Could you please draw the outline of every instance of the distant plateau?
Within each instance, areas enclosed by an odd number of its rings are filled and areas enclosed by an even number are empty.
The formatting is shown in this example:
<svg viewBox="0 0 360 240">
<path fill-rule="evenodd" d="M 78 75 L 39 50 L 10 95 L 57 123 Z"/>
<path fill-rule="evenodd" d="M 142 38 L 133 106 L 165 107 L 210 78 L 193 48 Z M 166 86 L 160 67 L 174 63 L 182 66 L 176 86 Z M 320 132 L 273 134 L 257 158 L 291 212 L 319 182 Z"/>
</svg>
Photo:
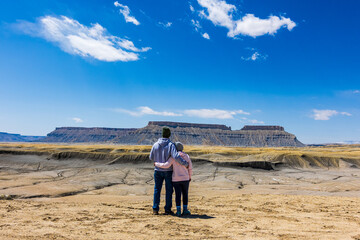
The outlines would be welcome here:
<svg viewBox="0 0 360 240">
<path fill-rule="evenodd" d="M 229 127 L 225 125 L 215 124 L 203 124 L 176 122 L 157 121 L 150 121 L 147 126 L 140 128 L 107 128 L 95 127 L 91 128 L 79 127 L 59 127 L 45 136 L 47 137 L 35 136 L 23 136 L 19 134 L 0 133 L 0 142 L 37 142 L 60 143 L 108 143 L 132 145 L 152 145 L 157 139 L 161 137 L 162 128 L 166 126 L 170 128 L 172 133 L 171 138 L 172 141 L 179 141 L 188 145 L 240 146 L 249 147 L 282 147 L 286 146 L 293 147 L 301 147 L 306 146 L 298 140 L 294 134 L 289 133 L 281 126 L 273 126 L 255 125 L 251 126 L 247 125 L 240 130 L 233 130 Z"/>
</svg>

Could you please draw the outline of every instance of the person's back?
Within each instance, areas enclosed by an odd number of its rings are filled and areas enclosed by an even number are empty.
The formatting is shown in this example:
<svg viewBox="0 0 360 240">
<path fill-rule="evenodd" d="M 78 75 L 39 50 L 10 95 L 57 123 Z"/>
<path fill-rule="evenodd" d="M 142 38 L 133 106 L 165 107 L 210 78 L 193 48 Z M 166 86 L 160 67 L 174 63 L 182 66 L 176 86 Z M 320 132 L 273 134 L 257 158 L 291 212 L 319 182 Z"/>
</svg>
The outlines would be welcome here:
<svg viewBox="0 0 360 240">
<path fill-rule="evenodd" d="M 190 158 L 187 154 L 183 152 L 179 152 L 180 156 L 186 161 L 190 164 L 189 165 L 188 168 L 183 165 L 182 165 L 175 161 L 175 159 L 171 158 L 170 158 L 168 162 L 173 165 L 172 166 L 173 172 L 172 176 L 172 180 L 173 182 L 188 181 L 191 179 L 192 171 L 192 163 Z"/>
<path fill-rule="evenodd" d="M 183 197 L 183 215 L 189 215 L 191 214 L 188 208 L 188 194 L 189 184 L 191 180 L 192 172 L 192 163 L 190 158 L 187 154 L 183 152 L 183 146 L 180 142 L 176 142 L 175 144 L 180 156 L 190 165 L 186 167 L 178 163 L 174 158 L 170 158 L 167 162 L 163 163 L 156 162 L 154 165 L 159 168 L 168 169 L 173 166 L 172 181 L 173 185 L 175 189 L 176 199 L 176 206 L 177 210 L 176 215 L 181 217 L 181 194 Z"/>
<path fill-rule="evenodd" d="M 153 146 L 153 147 L 150 153 L 150 159 L 160 163 L 165 163 L 171 156 L 171 151 L 173 147 L 173 143 L 171 142 L 169 138 L 160 138 Z M 172 171 L 172 168 L 166 169 L 162 169 L 155 166 L 155 170 L 160 171 Z"/>
<path fill-rule="evenodd" d="M 153 146 L 151 150 L 149 158 L 155 163 L 164 163 L 171 157 L 181 164 L 188 166 L 188 163 L 180 155 L 176 149 L 175 145 L 169 139 L 171 132 L 169 128 L 165 127 L 164 126 L 162 136 L 164 137 L 159 139 Z M 172 195 L 173 191 L 172 178 L 172 168 L 166 169 L 162 169 L 155 166 L 154 177 L 155 184 L 154 189 L 153 213 L 158 215 L 160 200 L 160 196 L 162 185 L 165 180 L 166 197 L 165 214 L 172 214 L 171 208 L 172 206 Z"/>
</svg>

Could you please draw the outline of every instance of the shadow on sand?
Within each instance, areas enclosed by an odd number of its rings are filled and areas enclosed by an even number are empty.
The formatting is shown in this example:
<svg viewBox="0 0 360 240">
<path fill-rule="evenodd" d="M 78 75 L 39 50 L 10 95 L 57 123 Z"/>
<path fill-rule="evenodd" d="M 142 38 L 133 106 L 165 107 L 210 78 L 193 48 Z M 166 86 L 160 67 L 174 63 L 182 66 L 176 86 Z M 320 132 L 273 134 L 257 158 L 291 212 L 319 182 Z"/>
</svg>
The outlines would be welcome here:
<svg viewBox="0 0 360 240">
<path fill-rule="evenodd" d="M 216 217 L 205 215 L 207 214 L 202 215 L 194 214 L 190 214 L 192 215 L 181 216 L 181 218 L 197 219 L 211 219 Z"/>
</svg>

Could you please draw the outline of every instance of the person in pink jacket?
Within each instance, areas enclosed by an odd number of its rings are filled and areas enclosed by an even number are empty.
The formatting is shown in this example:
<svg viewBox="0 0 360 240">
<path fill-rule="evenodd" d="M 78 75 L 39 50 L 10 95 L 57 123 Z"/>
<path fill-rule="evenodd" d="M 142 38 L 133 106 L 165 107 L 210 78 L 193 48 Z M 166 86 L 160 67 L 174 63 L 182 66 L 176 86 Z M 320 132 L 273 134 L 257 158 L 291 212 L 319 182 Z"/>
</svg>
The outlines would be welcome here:
<svg viewBox="0 0 360 240">
<path fill-rule="evenodd" d="M 168 168 L 173 166 L 172 181 L 175 189 L 176 201 L 176 206 L 177 210 L 176 215 L 178 216 L 185 215 L 189 215 L 191 214 L 188 208 L 188 196 L 189 182 L 191 181 L 192 171 L 192 163 L 190 158 L 183 150 L 183 146 L 181 142 L 176 142 L 175 145 L 180 155 L 184 160 L 188 162 L 189 166 L 187 167 L 178 163 L 174 158 L 170 157 L 168 161 L 164 163 L 154 162 L 155 166 L 161 168 Z M 183 197 L 183 212 L 181 215 L 181 194 Z"/>
</svg>

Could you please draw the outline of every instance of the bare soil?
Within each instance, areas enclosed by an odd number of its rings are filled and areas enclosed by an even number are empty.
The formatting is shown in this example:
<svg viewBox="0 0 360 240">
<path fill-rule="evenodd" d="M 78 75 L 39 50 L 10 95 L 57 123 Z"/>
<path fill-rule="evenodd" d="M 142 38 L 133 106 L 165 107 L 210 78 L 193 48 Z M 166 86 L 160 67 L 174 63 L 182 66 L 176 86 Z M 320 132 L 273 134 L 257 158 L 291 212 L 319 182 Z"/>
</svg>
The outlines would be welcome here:
<svg viewBox="0 0 360 240">
<path fill-rule="evenodd" d="M 190 185 L 190 200 L 189 207 L 193 216 L 180 218 L 161 214 L 157 216 L 152 215 L 153 168 L 151 163 L 133 163 L 107 164 L 108 160 L 64 159 L 49 159 L 45 156 L 0 154 L 0 198 L 5 199 L 0 201 L 0 239 L 191 239 L 360 239 L 360 169 L 347 167 L 332 169 L 312 168 L 281 168 L 269 171 L 257 169 L 233 167 L 222 167 L 210 162 L 194 162 L 194 175 Z"/>
</svg>

